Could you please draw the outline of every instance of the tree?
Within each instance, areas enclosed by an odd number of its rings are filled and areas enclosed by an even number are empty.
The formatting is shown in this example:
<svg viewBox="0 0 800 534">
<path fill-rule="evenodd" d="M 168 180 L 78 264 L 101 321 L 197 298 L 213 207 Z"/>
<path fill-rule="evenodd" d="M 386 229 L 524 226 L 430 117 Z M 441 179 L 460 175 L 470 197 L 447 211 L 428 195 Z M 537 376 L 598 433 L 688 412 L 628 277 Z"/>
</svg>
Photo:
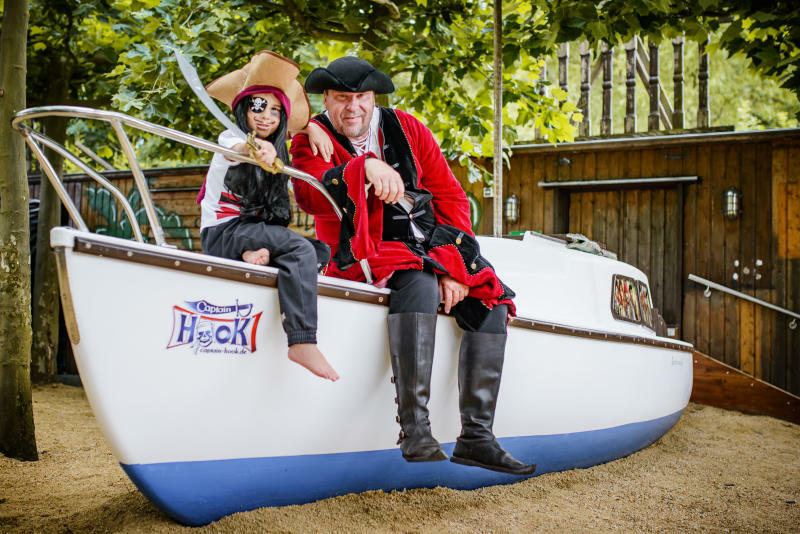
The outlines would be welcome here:
<svg viewBox="0 0 800 534">
<path fill-rule="evenodd" d="M 194 101 L 176 69 L 170 47 L 178 46 L 193 60 L 205 81 L 241 65 L 253 51 L 269 47 L 299 61 L 303 74 L 339 55 L 355 52 L 395 78 L 398 88 L 392 102 L 426 119 L 447 156 L 469 164 L 471 158 L 491 156 L 491 3 L 484 0 L 352 0 L 332 3 L 324 0 L 237 0 L 222 8 L 195 2 L 125 0 L 133 20 L 119 26 L 135 44 L 132 51 L 122 54 L 115 73 L 121 85 L 114 104 L 150 119 L 170 119 L 178 127 L 204 137 L 214 137 L 220 126 L 197 117 L 209 117 Z M 760 74 L 778 77 L 799 95 L 796 83 L 800 22 L 791 2 L 781 1 L 731 3 L 720 0 L 692 0 L 685 2 L 638 0 L 522 0 L 504 3 L 504 142 L 510 146 L 533 125 L 551 142 L 572 140 L 574 131 L 569 122 L 580 118 L 566 94 L 554 87 L 546 97 L 539 79 L 540 59 L 551 55 L 559 43 L 579 39 L 618 45 L 638 33 L 657 40 L 682 34 L 701 42 L 716 31 L 722 36 L 716 46 L 729 52 L 746 54 Z M 486 174 L 472 172 L 472 179 L 489 178 Z M 181 113 L 175 114 L 176 102 L 181 102 Z"/>
<path fill-rule="evenodd" d="M 28 191 L 23 138 L 10 127 L 13 115 L 25 107 L 26 39 L 29 6 L 27 0 L 16 0 L 5 5 L 0 33 L 0 158 L 0 264 L 0 337 L 3 341 L 3 349 L 0 353 L 0 452 L 8 456 L 25 460 L 38 460 L 35 438 L 30 381 L 30 356 L 31 338 Z"/>
<path fill-rule="evenodd" d="M 296 2 L 291 0 L 231 2 L 225 8 L 198 2 L 125 0 L 133 19 L 116 27 L 131 39 L 132 50 L 120 56 L 120 63 L 113 73 L 121 83 L 114 102 L 119 108 L 153 120 L 168 120 L 176 127 L 203 137 L 215 137 L 220 129 L 193 98 L 177 68 L 171 49 L 177 45 L 194 64 L 205 81 L 242 65 L 254 52 L 267 47 L 297 60 L 304 73 L 345 53 L 356 53 L 391 75 L 398 83 L 393 103 L 425 118 L 448 157 L 460 157 L 463 163 L 471 164 L 470 156 L 491 156 L 491 129 L 492 4 L 465 0 L 355 0 L 333 3 L 323 0 Z M 537 85 L 540 66 L 539 59 L 513 42 L 525 22 L 541 26 L 541 20 L 531 17 L 529 3 L 510 8 L 506 21 L 511 43 L 505 52 L 507 101 L 504 135 L 507 145 L 516 140 L 517 125 L 537 120 L 544 134 L 554 142 L 573 139 L 574 130 L 569 120 L 576 106 L 545 95 Z"/>
</svg>

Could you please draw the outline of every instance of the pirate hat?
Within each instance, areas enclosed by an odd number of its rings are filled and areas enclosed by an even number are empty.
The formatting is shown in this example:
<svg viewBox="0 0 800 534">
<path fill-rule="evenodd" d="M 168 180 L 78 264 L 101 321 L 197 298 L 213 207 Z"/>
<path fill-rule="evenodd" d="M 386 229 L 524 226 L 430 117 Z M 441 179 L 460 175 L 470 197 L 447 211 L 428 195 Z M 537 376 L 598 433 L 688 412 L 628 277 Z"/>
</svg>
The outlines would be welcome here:
<svg viewBox="0 0 800 534">
<path fill-rule="evenodd" d="M 270 94 L 269 88 L 276 88 L 284 95 L 277 95 L 288 115 L 288 130 L 293 131 L 302 130 L 308 123 L 310 116 L 310 105 L 302 85 L 297 79 L 299 67 L 296 63 L 272 51 L 261 51 L 254 55 L 252 59 L 242 68 L 224 75 L 211 82 L 206 88 L 209 94 L 232 108 L 245 96 L 265 92 Z"/>
<path fill-rule="evenodd" d="M 373 67 L 369 62 L 357 57 L 347 56 L 335 60 L 326 67 L 320 67 L 313 70 L 306 79 L 305 86 L 307 92 L 313 94 L 320 94 L 327 90 L 335 90 L 349 92 L 360 92 L 373 91 L 378 94 L 384 94 L 393 92 L 395 88 L 389 76 Z"/>
</svg>

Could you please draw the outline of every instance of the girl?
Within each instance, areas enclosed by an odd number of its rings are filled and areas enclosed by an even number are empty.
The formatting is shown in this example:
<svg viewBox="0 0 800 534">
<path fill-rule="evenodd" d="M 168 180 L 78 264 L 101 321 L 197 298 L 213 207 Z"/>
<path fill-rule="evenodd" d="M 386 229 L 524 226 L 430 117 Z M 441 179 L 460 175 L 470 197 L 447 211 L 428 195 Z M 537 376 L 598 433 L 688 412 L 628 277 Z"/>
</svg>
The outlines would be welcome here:
<svg viewBox="0 0 800 534">
<path fill-rule="evenodd" d="M 292 215 L 287 186 L 288 178 L 284 174 L 273 175 L 254 165 L 232 161 L 216 153 L 212 159 L 201 196 L 201 242 L 204 253 L 259 265 L 275 265 L 278 269 L 277 284 L 282 323 L 287 336 L 289 359 L 303 366 L 316 375 L 334 381 L 340 377 L 317 347 L 317 272 L 330 259 L 330 250 L 324 243 L 300 236 L 287 228 Z M 257 159 L 270 166 L 277 156 L 284 162 L 289 162 L 286 144 L 287 131 L 300 132 L 307 127 L 310 111 L 305 91 L 297 79 L 299 68 L 295 63 L 271 51 L 261 51 L 243 68 L 218 78 L 207 87 L 209 94 L 232 108 L 238 128 L 246 132 L 254 131 L 259 148 L 255 154 Z M 219 136 L 219 145 L 247 154 L 247 144 L 229 130 Z"/>
</svg>

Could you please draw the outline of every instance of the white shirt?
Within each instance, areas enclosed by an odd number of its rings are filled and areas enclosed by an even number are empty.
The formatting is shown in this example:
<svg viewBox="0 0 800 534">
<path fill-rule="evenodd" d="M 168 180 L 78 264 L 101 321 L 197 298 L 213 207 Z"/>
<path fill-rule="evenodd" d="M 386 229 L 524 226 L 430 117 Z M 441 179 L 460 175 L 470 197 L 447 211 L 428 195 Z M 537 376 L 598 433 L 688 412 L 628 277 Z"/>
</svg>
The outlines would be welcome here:
<svg viewBox="0 0 800 534">
<path fill-rule="evenodd" d="M 240 207 L 225 201 L 225 194 L 238 198 L 238 196 L 229 191 L 224 184 L 225 175 L 230 167 L 240 164 L 240 162 L 229 160 L 219 153 L 214 153 L 206 177 L 205 184 L 206 188 L 204 197 L 201 202 L 201 230 L 205 228 L 215 226 L 239 216 Z M 219 135 L 218 144 L 229 149 L 243 141 L 236 135 L 231 130 L 226 130 Z"/>
</svg>

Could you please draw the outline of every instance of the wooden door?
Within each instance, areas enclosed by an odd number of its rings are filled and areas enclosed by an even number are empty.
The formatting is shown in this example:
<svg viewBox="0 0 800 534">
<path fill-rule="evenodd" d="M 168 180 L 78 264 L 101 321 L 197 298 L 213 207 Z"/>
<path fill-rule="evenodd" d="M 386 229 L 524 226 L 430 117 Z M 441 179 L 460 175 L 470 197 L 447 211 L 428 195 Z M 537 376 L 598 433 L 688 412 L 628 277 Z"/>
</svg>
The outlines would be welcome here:
<svg viewBox="0 0 800 534">
<path fill-rule="evenodd" d="M 674 186 L 669 188 L 571 192 L 569 200 L 569 232 L 582 234 L 593 240 L 604 244 L 607 249 L 617 254 L 619 260 L 634 265 L 647 275 L 654 303 L 669 326 L 680 326 L 682 284 L 680 279 L 682 260 L 682 186 Z"/>
</svg>

